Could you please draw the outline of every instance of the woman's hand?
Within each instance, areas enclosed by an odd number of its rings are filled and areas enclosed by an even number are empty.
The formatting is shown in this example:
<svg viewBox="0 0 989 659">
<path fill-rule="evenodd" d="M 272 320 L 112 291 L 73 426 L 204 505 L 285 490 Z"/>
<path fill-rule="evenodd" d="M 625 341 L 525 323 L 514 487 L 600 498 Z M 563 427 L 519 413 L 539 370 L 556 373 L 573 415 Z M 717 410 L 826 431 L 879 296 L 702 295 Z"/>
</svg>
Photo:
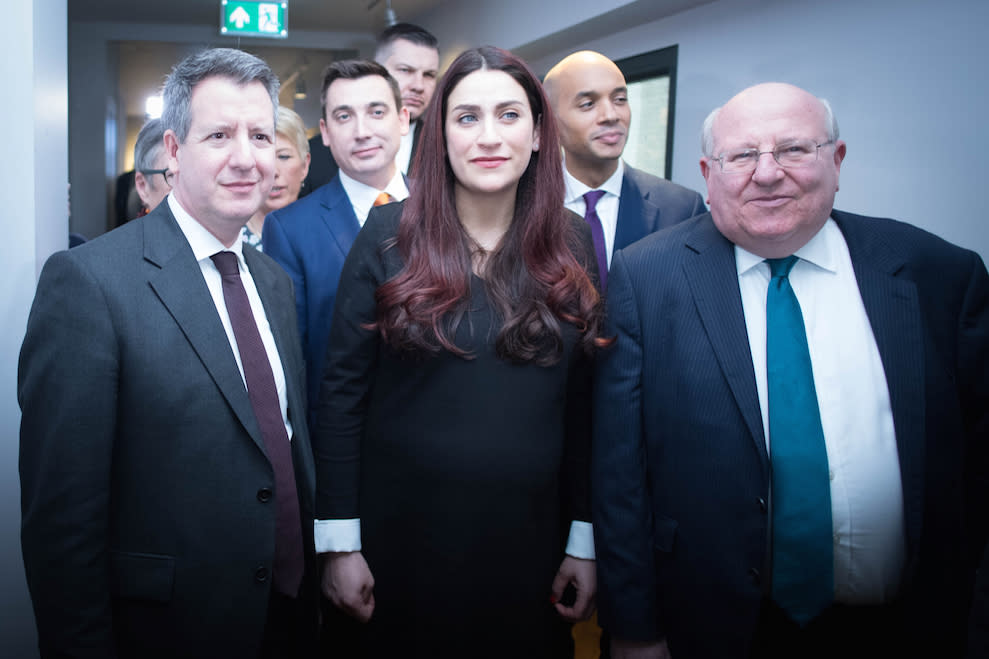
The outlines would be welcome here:
<svg viewBox="0 0 989 659">
<path fill-rule="evenodd" d="M 340 553 L 328 553 L 325 561 L 322 579 L 322 589 L 324 596 L 340 609 L 361 622 L 367 622 L 373 613 L 375 604 L 373 591 L 374 579 L 361 551 Z"/>
<path fill-rule="evenodd" d="M 551 600 L 554 604 L 559 615 L 570 622 L 576 622 L 588 619 L 595 610 L 596 582 L 596 566 L 594 560 L 580 559 L 568 555 L 564 558 L 553 582 Z M 565 589 L 568 584 L 572 584 L 576 590 L 576 598 L 572 605 L 568 606 L 563 605 L 560 601 Z"/>
</svg>

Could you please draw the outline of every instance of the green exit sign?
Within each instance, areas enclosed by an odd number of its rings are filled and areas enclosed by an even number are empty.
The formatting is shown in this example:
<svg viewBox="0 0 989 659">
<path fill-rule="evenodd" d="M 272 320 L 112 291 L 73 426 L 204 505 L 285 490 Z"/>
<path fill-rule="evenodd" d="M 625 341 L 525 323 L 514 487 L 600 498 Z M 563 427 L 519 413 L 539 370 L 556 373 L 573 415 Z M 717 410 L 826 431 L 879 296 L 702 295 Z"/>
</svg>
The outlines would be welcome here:
<svg viewBox="0 0 989 659">
<path fill-rule="evenodd" d="M 279 38 L 287 38 L 287 2 L 238 1 L 228 0 L 221 0 L 221 18 L 220 31 L 221 35 Z"/>
</svg>

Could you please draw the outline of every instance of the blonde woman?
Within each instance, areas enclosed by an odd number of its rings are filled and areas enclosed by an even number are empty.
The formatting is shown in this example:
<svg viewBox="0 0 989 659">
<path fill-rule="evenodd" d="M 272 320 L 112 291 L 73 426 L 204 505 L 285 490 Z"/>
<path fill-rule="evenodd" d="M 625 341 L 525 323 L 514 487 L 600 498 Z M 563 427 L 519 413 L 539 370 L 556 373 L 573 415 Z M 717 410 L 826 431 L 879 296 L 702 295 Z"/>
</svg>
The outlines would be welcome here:
<svg viewBox="0 0 989 659">
<path fill-rule="evenodd" d="M 251 218 L 243 229 L 244 242 L 262 250 L 261 241 L 264 219 L 268 213 L 286 206 L 298 199 L 302 184 L 308 172 L 310 161 L 309 147 L 304 123 L 299 115 L 289 108 L 279 106 L 277 116 L 276 139 L 276 170 L 274 184 L 264 204 Z"/>
</svg>

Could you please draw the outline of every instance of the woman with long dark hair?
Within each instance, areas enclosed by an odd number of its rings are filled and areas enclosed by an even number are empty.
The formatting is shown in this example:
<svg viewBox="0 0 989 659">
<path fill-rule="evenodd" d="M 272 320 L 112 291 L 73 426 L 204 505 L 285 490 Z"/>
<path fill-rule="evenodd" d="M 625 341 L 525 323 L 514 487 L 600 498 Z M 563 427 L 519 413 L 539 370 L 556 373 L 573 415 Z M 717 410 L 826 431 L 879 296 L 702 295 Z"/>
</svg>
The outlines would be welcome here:
<svg viewBox="0 0 989 659">
<path fill-rule="evenodd" d="M 582 220 L 564 209 L 562 169 L 554 119 L 538 80 L 517 56 L 486 46 L 463 53 L 452 63 L 428 112 L 415 166 L 417 177 L 407 202 L 375 208 L 351 249 L 339 284 L 314 441 L 318 474 L 318 551 L 328 551 L 323 589 L 339 608 L 364 621 L 363 646 L 370 657 L 564 657 L 569 652 L 569 622 L 590 615 L 595 587 L 588 495 L 590 356 L 600 343 L 601 301 L 593 282 L 597 272 L 589 230 Z"/>
</svg>

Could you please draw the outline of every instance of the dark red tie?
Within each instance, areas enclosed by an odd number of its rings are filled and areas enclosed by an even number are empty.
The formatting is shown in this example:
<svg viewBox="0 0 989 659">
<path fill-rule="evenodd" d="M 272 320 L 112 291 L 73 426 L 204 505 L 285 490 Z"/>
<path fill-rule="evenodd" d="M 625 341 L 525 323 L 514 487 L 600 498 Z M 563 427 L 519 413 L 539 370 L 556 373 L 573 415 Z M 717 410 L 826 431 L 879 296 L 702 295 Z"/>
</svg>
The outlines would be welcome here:
<svg viewBox="0 0 989 659">
<path fill-rule="evenodd" d="M 249 396 L 275 476 L 275 497 L 277 508 L 275 551 L 272 579 L 275 590 L 290 597 L 298 596 L 304 568 L 301 519 L 289 438 L 286 431 L 273 374 L 239 271 L 237 255 L 232 252 L 222 251 L 210 256 L 221 275 L 224 298 L 240 354 Z"/>
<path fill-rule="evenodd" d="M 583 195 L 586 207 L 584 217 L 591 230 L 599 272 L 599 278 L 602 292 L 606 292 L 608 265 L 606 247 L 602 223 L 596 210 L 596 206 L 601 197 L 606 193 L 602 190 L 592 190 Z"/>
</svg>

